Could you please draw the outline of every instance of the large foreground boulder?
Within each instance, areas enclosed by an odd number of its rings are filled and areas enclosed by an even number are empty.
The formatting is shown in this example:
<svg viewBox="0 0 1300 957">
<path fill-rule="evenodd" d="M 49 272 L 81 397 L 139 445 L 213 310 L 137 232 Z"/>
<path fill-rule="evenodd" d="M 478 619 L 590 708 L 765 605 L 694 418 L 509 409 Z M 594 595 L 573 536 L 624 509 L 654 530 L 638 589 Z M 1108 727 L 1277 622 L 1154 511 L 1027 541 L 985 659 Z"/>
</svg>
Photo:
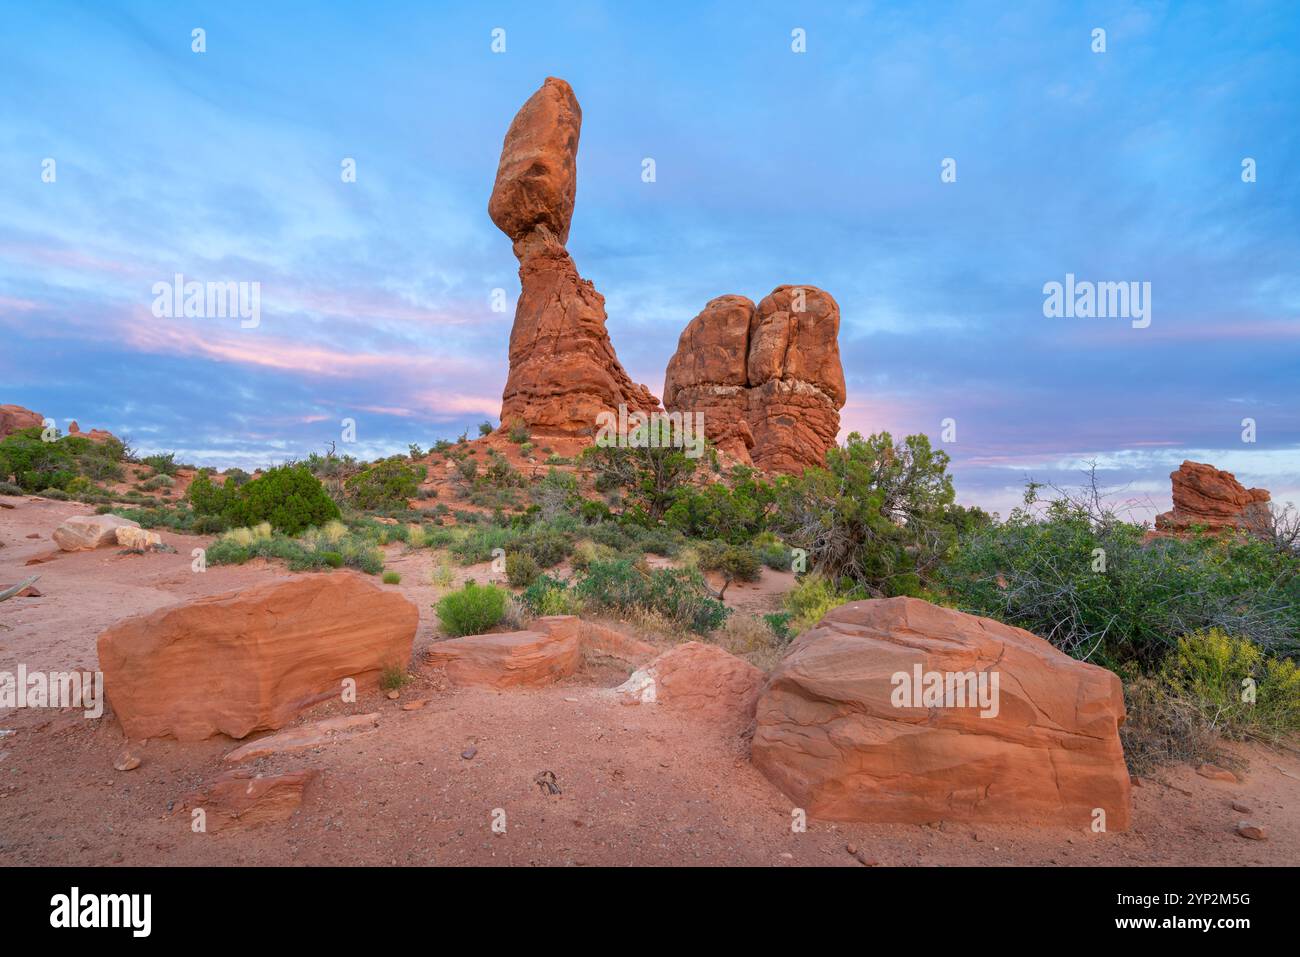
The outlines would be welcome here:
<svg viewBox="0 0 1300 957">
<path fill-rule="evenodd" d="M 183 741 L 205 739 L 220 732 L 239 739 L 254 731 L 279 729 L 308 706 L 342 694 L 344 679 L 354 678 L 359 688 L 375 685 L 384 669 L 408 666 L 418 619 L 418 609 L 398 593 L 382 589 L 357 572 L 335 572 L 278 580 L 248 589 L 193 600 L 118 622 L 99 636 L 98 647 L 106 694 L 129 739 L 171 736 Z"/>
<path fill-rule="evenodd" d="M 73 516 L 63 521 L 52 533 L 53 541 L 64 551 L 90 550 L 101 547 L 119 544 L 119 529 L 140 529 L 137 522 L 110 514 Z"/>
<path fill-rule="evenodd" d="M 1259 488 L 1246 489 L 1230 472 L 1217 469 L 1209 464 L 1184 461 L 1176 472 L 1171 473 L 1173 509 L 1155 516 L 1156 529 L 1169 532 L 1184 532 L 1193 526 L 1201 526 L 1210 531 L 1239 528 L 1256 533 L 1263 533 L 1270 525 L 1269 491 Z"/>
<path fill-rule="evenodd" d="M 799 636 L 773 674 L 758 704 L 752 755 L 756 767 L 812 817 L 846 821 L 924 823 L 943 820 L 1037 822 L 1090 827 L 1103 811 L 1106 830 L 1124 830 L 1130 821 L 1129 780 L 1118 735 L 1125 713 L 1120 681 L 1112 672 L 1070 658 L 1027 631 L 907 597 L 848 603 L 829 612 L 816 627 Z"/>
</svg>

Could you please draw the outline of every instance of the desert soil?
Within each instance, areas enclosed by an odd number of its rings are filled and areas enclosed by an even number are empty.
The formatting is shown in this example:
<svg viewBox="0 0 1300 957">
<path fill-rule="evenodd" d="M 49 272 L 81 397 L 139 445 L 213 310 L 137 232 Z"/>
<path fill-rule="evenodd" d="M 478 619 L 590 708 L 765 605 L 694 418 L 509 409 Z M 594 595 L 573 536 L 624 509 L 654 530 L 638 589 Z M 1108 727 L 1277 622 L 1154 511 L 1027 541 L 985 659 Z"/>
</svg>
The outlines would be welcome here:
<svg viewBox="0 0 1300 957">
<path fill-rule="evenodd" d="M 810 821 L 805 834 L 791 831 L 791 804 L 748 763 L 745 739 L 702 728 L 684 715 L 614 702 L 609 691 L 627 672 L 595 663 L 574 678 L 545 690 L 505 692 L 448 690 L 436 674 L 421 675 L 395 701 L 373 691 L 353 705 L 328 704 L 301 717 L 302 722 L 345 713 L 381 712 L 377 729 L 307 752 L 257 759 L 248 766 L 269 773 L 310 768 L 321 771 L 298 812 L 285 822 L 193 834 L 180 799 L 229 768 L 221 759 L 235 744 L 224 737 L 190 745 L 159 739 L 144 744 L 138 769 L 116 772 L 113 761 L 126 742 L 111 713 L 94 721 L 75 711 L 16 709 L 1 713 L 0 770 L 0 865 L 284 864 L 795 865 L 863 866 L 845 848 L 852 844 L 879 865 L 1293 865 L 1300 861 L 1300 763 L 1295 754 L 1251 746 L 1232 749 L 1246 770 L 1239 785 L 1208 780 L 1186 766 L 1165 766 L 1134 789 L 1134 826 L 1124 834 L 1004 825 L 851 825 Z M 0 603 L 0 671 L 95 669 L 97 634 L 117 619 L 197 596 L 238 589 L 287 572 L 262 562 L 192 573 L 190 551 L 209 539 L 161 533 L 176 552 L 127 556 L 114 549 L 58 554 L 49 535 L 61 519 L 92 510 L 74 503 L 10 496 L 0 514 L 0 587 L 39 573 L 39 596 Z M 415 655 L 437 637 L 431 555 L 391 547 L 388 564 L 404 575 L 398 588 L 421 608 Z M 727 597 L 751 610 L 766 610 L 783 582 L 771 578 Z M 1233 832 L 1243 816 L 1268 828 L 1267 841 L 1248 841 Z M 545 794 L 535 779 L 551 771 L 561 793 Z M 505 811 L 505 834 L 491 829 L 496 809 Z M 458 570 L 458 577 L 487 577 L 483 569 Z M 1251 806 L 1248 816 L 1232 809 L 1233 801 Z"/>
</svg>

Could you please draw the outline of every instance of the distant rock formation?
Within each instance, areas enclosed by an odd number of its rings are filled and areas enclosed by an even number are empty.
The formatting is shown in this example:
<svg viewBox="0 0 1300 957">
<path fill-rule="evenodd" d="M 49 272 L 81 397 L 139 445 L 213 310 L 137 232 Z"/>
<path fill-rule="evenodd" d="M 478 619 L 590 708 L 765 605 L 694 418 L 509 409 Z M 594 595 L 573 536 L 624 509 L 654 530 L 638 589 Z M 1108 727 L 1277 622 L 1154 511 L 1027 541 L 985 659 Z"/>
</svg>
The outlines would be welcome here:
<svg viewBox="0 0 1300 957">
<path fill-rule="evenodd" d="M 658 399 L 644 386 L 633 383 L 618 360 L 606 329 L 604 300 L 591 283 L 580 276 L 565 247 L 576 197 L 576 162 L 582 111 L 568 82 L 550 76 L 517 113 L 506 135 L 488 211 L 493 221 L 513 242 L 522 287 L 510 339 L 509 370 L 500 417 L 504 428 L 521 421 L 536 435 L 577 435 L 595 432 L 598 413 L 617 410 L 619 404 L 649 413 L 659 408 Z"/>
<path fill-rule="evenodd" d="M 757 305 L 744 296 L 726 295 L 713 299 L 685 328 L 665 374 L 664 405 L 669 412 L 703 412 L 706 437 L 719 448 L 767 472 L 796 473 L 823 463 L 826 452 L 835 445 L 839 427 L 839 412 L 846 400 L 845 381 L 838 347 L 839 307 L 831 295 L 813 286 L 781 285 Z"/>
<path fill-rule="evenodd" d="M 0 441 L 16 432 L 33 427 L 41 427 L 44 421 L 40 414 L 19 405 L 7 404 L 0 406 Z"/>
<path fill-rule="evenodd" d="M 1183 532 L 1193 526 L 1203 526 L 1209 531 L 1237 528 L 1259 533 L 1270 525 L 1269 491 L 1258 488 L 1246 489 L 1231 473 L 1218 469 L 1209 464 L 1184 461 L 1176 472 L 1171 473 L 1173 510 L 1156 515 L 1155 525 L 1158 531 Z"/>
</svg>

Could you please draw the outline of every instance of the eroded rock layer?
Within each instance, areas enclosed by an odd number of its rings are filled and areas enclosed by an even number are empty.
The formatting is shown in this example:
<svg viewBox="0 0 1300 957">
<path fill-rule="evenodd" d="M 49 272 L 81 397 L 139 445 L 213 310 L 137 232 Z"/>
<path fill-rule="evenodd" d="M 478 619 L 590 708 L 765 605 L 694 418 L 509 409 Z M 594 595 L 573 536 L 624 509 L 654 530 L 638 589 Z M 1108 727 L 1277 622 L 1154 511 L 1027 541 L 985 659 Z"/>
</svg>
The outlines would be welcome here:
<svg viewBox="0 0 1300 957">
<path fill-rule="evenodd" d="M 1193 526 L 1201 526 L 1212 532 L 1228 528 L 1240 528 L 1258 532 L 1268 527 L 1270 520 L 1269 491 L 1258 488 L 1246 489 L 1232 474 L 1208 464 L 1184 461 L 1176 472 L 1171 473 L 1173 509 L 1156 516 L 1156 529 L 1177 532 L 1185 531 Z"/>
</svg>

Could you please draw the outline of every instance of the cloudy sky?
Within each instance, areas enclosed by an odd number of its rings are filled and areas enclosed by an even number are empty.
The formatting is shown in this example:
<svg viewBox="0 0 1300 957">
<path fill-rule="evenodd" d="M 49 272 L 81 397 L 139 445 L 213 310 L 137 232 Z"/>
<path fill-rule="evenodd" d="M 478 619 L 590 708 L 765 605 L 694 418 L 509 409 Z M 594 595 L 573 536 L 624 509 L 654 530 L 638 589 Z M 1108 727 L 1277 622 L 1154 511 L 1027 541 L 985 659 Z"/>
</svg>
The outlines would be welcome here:
<svg viewBox="0 0 1300 957">
<path fill-rule="evenodd" d="M 670 3 L 373 3 L 362 5 L 278 2 L 21 4 L 7 9 L 0 58 L 0 400 L 127 436 L 139 450 L 176 450 L 183 460 L 250 467 L 303 455 L 338 439 L 343 418 L 357 421 L 357 455 L 370 456 L 453 436 L 499 413 L 518 264 L 485 212 L 503 136 L 513 114 L 548 74 L 570 80 L 584 108 L 577 207 L 568 248 L 607 300 L 610 334 L 628 372 L 657 392 L 681 330 L 711 297 L 736 292 L 757 299 L 784 282 L 820 285 L 838 299 L 848 395 L 843 430 L 940 433 L 942 419 L 956 420 L 950 453 L 960 499 L 1006 512 L 1026 478 L 1072 483 L 1086 460 L 1098 461 L 1105 480 L 1156 508 L 1168 507 L 1168 473 L 1184 458 L 1210 462 L 1300 502 L 1300 17 L 1292 3 Z M 155 317 L 153 286 L 180 274 L 188 280 L 260 283 L 262 321 Z M 1151 319 L 1045 317 L 1043 285 L 1070 274 L 1081 280 L 1151 283 Z M 507 290 L 509 312 L 490 309 L 496 288 Z M 655 159 L 656 182 L 642 182 L 643 159 Z M 941 181 L 944 159 L 956 160 L 956 182 Z M 206 53 L 192 51 L 194 28 L 205 30 Z M 1256 442 L 1242 441 L 1245 418 L 1256 421 Z M 792 51 L 793 30 L 804 30 L 806 53 Z M 495 28 L 505 30 L 505 53 L 492 52 Z M 356 161 L 355 183 L 340 175 L 346 158 Z"/>
</svg>

